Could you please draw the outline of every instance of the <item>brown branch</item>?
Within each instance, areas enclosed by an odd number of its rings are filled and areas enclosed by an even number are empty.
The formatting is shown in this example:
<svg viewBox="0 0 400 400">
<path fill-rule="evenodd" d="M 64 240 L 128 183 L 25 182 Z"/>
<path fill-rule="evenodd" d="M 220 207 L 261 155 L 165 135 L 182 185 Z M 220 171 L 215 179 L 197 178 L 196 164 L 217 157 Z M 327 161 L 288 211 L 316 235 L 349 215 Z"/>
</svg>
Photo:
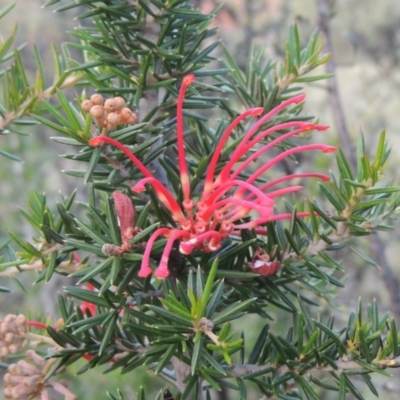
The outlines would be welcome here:
<svg viewBox="0 0 400 400">
<path fill-rule="evenodd" d="M 29 264 L 24 264 L 16 266 L 11 266 L 3 271 L 0 272 L 0 277 L 8 277 L 10 278 L 20 273 L 29 271 L 33 271 L 40 272 L 48 267 L 44 264 L 43 264 L 42 260 L 37 260 Z M 81 267 L 79 263 L 67 261 L 64 261 L 59 264 L 57 268 L 62 269 L 71 273 L 77 271 Z"/>
<path fill-rule="evenodd" d="M 286 364 L 278 367 L 272 364 L 270 365 L 256 365 L 252 364 L 234 365 L 224 367 L 225 370 L 230 372 L 232 377 L 242 377 L 249 374 L 266 370 L 266 373 L 273 371 L 279 375 L 292 371 L 298 374 L 300 370 L 304 368 L 305 365 L 300 363 L 297 367 L 290 369 Z M 322 364 L 316 364 L 305 371 L 304 374 L 310 374 L 318 372 L 330 372 L 334 371 L 338 373 L 345 371 L 351 371 L 358 374 L 372 372 L 374 371 L 364 368 L 354 360 L 341 359 L 333 361 L 337 365 L 337 369 L 330 365 Z M 381 369 L 392 368 L 400 368 L 400 356 L 392 359 L 385 359 L 374 362 L 372 365 Z"/>
<path fill-rule="evenodd" d="M 327 72 L 333 75 L 328 81 L 328 92 L 335 123 L 338 130 L 341 147 L 350 163 L 354 171 L 357 166 L 356 152 L 347 127 L 345 115 L 340 98 L 339 87 L 336 75 L 335 76 L 336 69 L 335 54 L 333 50 L 331 30 L 329 24 L 334 11 L 336 0 L 316 0 L 319 16 L 318 26 L 324 38 L 325 46 L 325 50 L 331 54 L 331 58 L 326 65 Z M 400 288 L 395 276 L 393 273 L 385 255 L 385 245 L 377 234 L 370 238 L 372 252 L 374 256 L 381 268 L 383 279 L 390 296 L 391 309 L 397 320 L 400 320 Z"/>
<path fill-rule="evenodd" d="M 398 281 L 389 264 L 387 258 L 385 254 L 385 250 L 386 244 L 382 242 L 382 240 L 379 235 L 375 235 L 370 239 L 371 251 L 373 257 L 377 262 L 381 269 L 381 273 L 386 287 L 389 293 L 390 297 L 390 303 L 391 309 L 396 318 L 397 321 L 400 321 L 400 290 L 399 286 Z"/>
<path fill-rule="evenodd" d="M 327 73 L 332 74 L 331 78 L 327 80 L 327 87 L 336 128 L 337 128 L 341 145 L 346 156 L 353 166 L 357 165 L 355 148 L 348 130 L 345 115 L 340 97 L 338 80 L 336 74 L 336 65 L 335 54 L 333 50 L 332 37 L 330 27 L 331 16 L 333 15 L 333 10 L 336 0 L 316 0 L 319 17 L 318 26 L 324 39 L 325 52 L 332 54 L 326 65 L 326 69 Z"/>
<path fill-rule="evenodd" d="M 3 130 L 17 119 L 29 113 L 32 106 L 35 102 L 39 101 L 48 100 L 59 90 L 73 87 L 78 81 L 82 79 L 82 74 L 77 73 L 58 81 L 57 83 L 40 93 L 36 93 L 20 104 L 16 110 L 7 112 L 3 118 L 0 118 L 0 131 Z"/>
</svg>

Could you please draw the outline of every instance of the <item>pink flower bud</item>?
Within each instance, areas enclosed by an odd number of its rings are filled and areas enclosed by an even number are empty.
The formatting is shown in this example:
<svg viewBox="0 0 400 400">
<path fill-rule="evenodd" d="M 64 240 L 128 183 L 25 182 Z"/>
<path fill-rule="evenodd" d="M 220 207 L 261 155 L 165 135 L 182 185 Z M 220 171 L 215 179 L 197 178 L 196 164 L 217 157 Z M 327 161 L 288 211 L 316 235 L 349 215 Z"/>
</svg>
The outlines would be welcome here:
<svg viewBox="0 0 400 400">
<path fill-rule="evenodd" d="M 113 194 L 115 209 L 119 220 L 120 228 L 121 239 L 123 245 L 129 245 L 129 240 L 131 237 L 130 232 L 132 231 L 129 229 L 134 227 L 135 221 L 135 210 L 131 200 L 128 196 L 119 191 L 114 191 Z"/>
</svg>

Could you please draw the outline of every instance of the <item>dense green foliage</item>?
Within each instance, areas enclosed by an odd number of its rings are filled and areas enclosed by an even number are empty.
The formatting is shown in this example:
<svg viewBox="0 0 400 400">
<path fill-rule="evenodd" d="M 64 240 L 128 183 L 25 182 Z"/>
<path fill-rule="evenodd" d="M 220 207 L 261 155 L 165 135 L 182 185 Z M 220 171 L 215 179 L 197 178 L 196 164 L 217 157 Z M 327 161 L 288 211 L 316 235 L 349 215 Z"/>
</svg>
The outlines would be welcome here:
<svg viewBox="0 0 400 400">
<path fill-rule="evenodd" d="M 387 374 L 386 368 L 399 366 L 399 336 L 392 318 L 379 316 L 376 301 L 368 307 L 365 319 L 361 302 L 345 326 L 335 326 L 333 317 L 316 316 L 309 308 L 343 288 L 347 265 L 336 258 L 336 251 L 346 246 L 371 265 L 375 262 L 362 252 L 355 237 L 391 229 L 390 221 L 398 204 L 398 187 L 383 179 L 389 155 L 383 132 L 376 150 L 370 155 L 361 134 L 357 146 L 357 167 L 354 171 L 340 148 L 336 154 L 337 173 L 330 173 L 330 181 L 320 183 L 308 200 L 294 195 L 278 205 L 281 211 L 292 215 L 288 220 L 267 222 L 262 236 L 256 229 L 241 229 L 241 236 L 228 236 L 215 253 L 197 250 L 185 257 L 174 247 L 169 262 L 170 276 L 164 280 L 137 277 L 147 240 L 157 228 L 176 224 L 151 188 L 139 195 L 129 189 L 143 175 L 124 153 L 110 146 L 90 147 L 87 140 L 100 134 L 89 113 L 81 110 L 81 104 L 94 90 L 110 98 L 121 95 L 139 117 L 139 122 L 110 131 L 107 135 L 128 147 L 181 202 L 182 198 L 180 172 L 176 161 L 177 99 L 183 77 L 192 72 L 197 79 L 186 93 L 184 105 L 186 151 L 192 192 L 198 192 L 213 154 L 228 124 L 245 108 L 262 107 L 266 113 L 303 90 L 301 84 L 330 78 L 326 75 L 313 75 L 313 70 L 330 58 L 322 53 L 321 36 L 315 31 L 303 47 L 296 25 L 290 28 L 284 61 L 265 60 L 263 48 L 250 47 L 247 66 L 243 72 L 225 47 L 213 40 L 212 15 L 204 15 L 182 0 L 113 0 L 51 1 L 46 5 L 59 7 L 58 12 L 79 6 L 81 26 L 72 33 L 75 40 L 54 53 L 56 72 L 53 84 L 47 85 L 39 51 L 35 51 L 37 74 L 33 82 L 26 76 L 18 48 L 12 52 L 13 36 L 0 45 L 0 60 L 5 66 L 1 76 L 3 93 L 0 109 L 0 134 L 21 134 L 21 125 L 43 124 L 58 134 L 52 139 L 67 146 L 66 158 L 86 163 L 83 169 L 68 169 L 64 173 L 83 180 L 87 188 L 86 202 L 76 202 L 74 193 L 61 197 L 57 205 L 47 204 L 45 194 L 31 193 L 24 218 L 36 231 L 31 241 L 10 233 L 11 240 L 1 245 L 3 256 L 0 271 L 37 265 L 37 282 L 48 282 L 56 273 L 75 278 L 78 284 L 65 287 L 66 295 L 58 298 L 64 325 L 46 328 L 49 336 L 59 345 L 55 354 L 57 361 L 47 375 L 84 357 L 88 360 L 79 373 L 106 364 L 108 370 L 129 373 L 144 365 L 171 384 L 174 399 L 209 398 L 211 391 L 224 387 L 240 393 L 240 398 L 247 399 L 248 381 L 256 385 L 259 395 L 289 399 L 318 399 L 321 390 L 336 391 L 341 400 L 350 392 L 357 398 L 363 398 L 350 376 L 360 374 L 371 391 L 377 395 L 369 374 Z M 116 189 L 128 195 L 135 207 L 135 228 L 142 228 L 129 242 L 130 250 L 117 255 L 104 251 L 104 245 L 121 246 L 121 233 L 112 194 Z M 300 103 L 275 115 L 260 130 L 291 121 L 314 121 Z M 216 170 L 221 171 L 251 125 L 242 121 L 223 150 Z M 263 323 L 255 343 L 248 341 L 246 329 L 237 333 L 230 322 L 251 315 Z M 275 275 L 263 276 L 250 267 L 259 248 L 280 266 Z M 284 167 L 259 178 L 259 184 L 294 173 L 296 166 L 294 156 Z M 158 239 L 151 251 L 152 266 L 157 267 L 167 240 Z M 299 146 L 305 138 L 284 140 L 277 147 L 280 153 Z M 274 330 L 274 318 L 278 313 L 289 320 L 286 333 Z M 264 138 L 260 145 L 265 145 L 288 131 L 284 130 Z M 72 102 L 65 91 L 72 87 L 78 95 Z M 71 56 L 71 48 L 82 52 L 79 61 Z M 222 53 L 224 66 L 213 55 L 218 48 Z M 124 395 L 108 394 L 111 399 L 124 399 Z M 17 158 L 1 149 L 2 157 Z M 311 216 L 303 218 L 297 214 L 309 211 Z M 137 398 L 146 399 L 144 388 Z M 3 19 L 12 7 L 2 10 Z"/>
</svg>

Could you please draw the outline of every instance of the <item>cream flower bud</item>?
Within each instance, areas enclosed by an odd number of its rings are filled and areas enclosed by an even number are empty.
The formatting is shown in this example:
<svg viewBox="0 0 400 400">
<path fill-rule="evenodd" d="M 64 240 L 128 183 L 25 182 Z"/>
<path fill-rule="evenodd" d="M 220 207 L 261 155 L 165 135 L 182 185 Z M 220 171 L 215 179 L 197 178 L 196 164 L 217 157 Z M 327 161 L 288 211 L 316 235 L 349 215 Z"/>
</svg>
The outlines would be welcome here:
<svg viewBox="0 0 400 400">
<path fill-rule="evenodd" d="M 119 116 L 117 113 L 113 112 L 112 112 L 107 115 L 107 120 L 108 124 L 111 124 L 116 126 L 118 124 Z"/>
<path fill-rule="evenodd" d="M 104 99 L 102 95 L 98 94 L 94 94 L 90 97 L 90 101 L 95 105 L 103 105 L 104 101 Z"/>
<path fill-rule="evenodd" d="M 114 100 L 116 103 L 116 111 L 120 112 L 123 108 L 125 104 L 125 100 L 121 97 L 115 97 Z"/>
<path fill-rule="evenodd" d="M 118 106 L 118 102 L 113 99 L 107 99 L 104 104 L 104 109 L 105 107 L 106 112 L 111 113 L 117 111 Z"/>
<path fill-rule="evenodd" d="M 95 119 L 102 118 L 104 115 L 104 107 L 100 105 L 94 105 L 90 110 L 90 115 Z"/>
<path fill-rule="evenodd" d="M 122 124 L 131 124 L 131 125 L 136 123 L 138 118 L 134 112 L 128 108 L 123 108 L 119 116 L 119 123 Z"/>
<path fill-rule="evenodd" d="M 94 106 L 93 102 L 92 102 L 89 100 L 84 100 L 81 104 L 81 109 L 86 112 L 89 112 L 92 107 Z"/>
</svg>

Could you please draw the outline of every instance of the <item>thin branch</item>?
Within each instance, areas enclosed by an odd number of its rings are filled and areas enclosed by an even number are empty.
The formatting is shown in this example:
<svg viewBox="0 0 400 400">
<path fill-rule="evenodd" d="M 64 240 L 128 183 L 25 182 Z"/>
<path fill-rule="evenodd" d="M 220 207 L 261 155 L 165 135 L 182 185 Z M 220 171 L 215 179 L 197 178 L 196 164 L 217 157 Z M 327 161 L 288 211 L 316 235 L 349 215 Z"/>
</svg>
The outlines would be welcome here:
<svg viewBox="0 0 400 400">
<path fill-rule="evenodd" d="M 34 271 L 41 272 L 48 267 L 44 264 L 43 264 L 42 260 L 38 260 L 30 264 L 24 264 L 17 266 L 12 266 L 1 272 L 0 273 L 0 277 L 8 277 L 10 278 L 20 273 L 30 271 Z M 58 267 L 71 273 L 77 271 L 80 266 L 80 264 L 74 262 L 68 261 L 64 261 L 59 264 Z"/>
<path fill-rule="evenodd" d="M 330 26 L 331 17 L 333 14 L 333 9 L 336 2 L 335 0 L 316 0 L 319 16 L 318 25 L 324 39 L 325 51 L 332 55 L 326 64 L 326 69 L 327 73 L 332 74 L 331 78 L 327 80 L 327 87 L 335 124 L 338 132 L 341 145 L 346 156 L 352 165 L 357 165 L 356 154 L 355 149 L 348 130 L 345 115 L 340 97 L 339 88 L 336 73 L 336 65 L 335 54 L 333 50 Z"/>
<path fill-rule="evenodd" d="M 345 116 L 340 97 L 337 79 L 335 74 L 336 70 L 335 55 L 333 50 L 331 32 L 329 24 L 334 11 L 336 0 L 316 0 L 319 16 L 319 28 L 324 38 L 326 51 L 331 53 L 331 59 L 326 63 L 327 72 L 333 74 L 332 78 L 328 80 L 328 88 L 329 96 L 336 126 L 339 132 L 339 136 L 341 143 L 341 147 L 350 163 L 354 171 L 357 165 L 356 152 L 347 127 Z M 385 255 L 385 245 L 377 234 L 370 239 L 372 251 L 380 266 L 385 284 L 390 296 L 390 300 L 392 311 L 395 315 L 397 320 L 400 320 L 400 288 L 395 276 L 393 273 Z"/>
<path fill-rule="evenodd" d="M 61 348 L 60 347 L 54 340 L 47 336 L 40 335 L 29 332 L 28 332 L 21 334 L 21 338 L 22 337 L 27 340 L 32 341 L 41 342 L 39 343 L 44 343 L 48 344 L 57 348 Z"/>
<path fill-rule="evenodd" d="M 370 239 L 371 248 L 371 252 L 374 258 L 377 262 L 380 267 L 383 279 L 390 296 L 390 303 L 392 311 L 395 316 L 397 321 L 400 321 L 400 288 L 396 277 L 391 268 L 385 255 L 385 249 L 386 245 L 382 241 L 379 235 L 375 235 Z"/>
<path fill-rule="evenodd" d="M 271 372 L 271 370 L 280 375 L 290 371 L 298 373 L 300 369 L 303 369 L 305 365 L 300 363 L 297 367 L 290 369 L 286 364 L 279 367 L 272 364 L 268 365 L 259 365 L 249 364 L 225 366 L 224 369 L 230 372 L 232 377 L 242 377 L 252 373 L 260 372 L 264 370 L 266 371 L 265 373 Z M 357 374 L 374 372 L 371 370 L 364 368 L 354 360 L 342 359 L 333 361 L 337 366 L 336 370 L 333 366 L 324 364 L 316 364 L 305 371 L 304 374 L 310 374 L 318 372 L 335 372 L 340 373 L 344 371 L 348 372 L 351 371 Z M 386 359 L 375 361 L 372 365 L 381 369 L 392 368 L 400 368 L 400 356 L 392 359 Z"/>
<path fill-rule="evenodd" d="M 57 83 L 43 91 L 44 92 L 36 93 L 27 99 L 21 104 L 18 107 L 15 111 L 10 111 L 6 113 L 4 117 L 0 118 L 0 131 L 3 130 L 17 119 L 29 113 L 33 104 L 38 101 L 49 100 L 58 90 L 62 90 L 76 86 L 74 85 L 83 78 L 83 74 L 76 73 L 57 82 Z"/>
</svg>

